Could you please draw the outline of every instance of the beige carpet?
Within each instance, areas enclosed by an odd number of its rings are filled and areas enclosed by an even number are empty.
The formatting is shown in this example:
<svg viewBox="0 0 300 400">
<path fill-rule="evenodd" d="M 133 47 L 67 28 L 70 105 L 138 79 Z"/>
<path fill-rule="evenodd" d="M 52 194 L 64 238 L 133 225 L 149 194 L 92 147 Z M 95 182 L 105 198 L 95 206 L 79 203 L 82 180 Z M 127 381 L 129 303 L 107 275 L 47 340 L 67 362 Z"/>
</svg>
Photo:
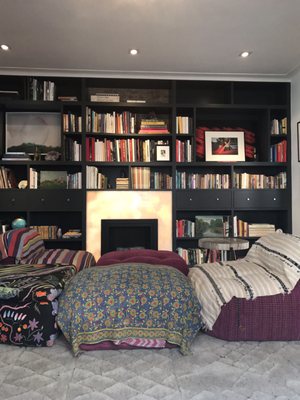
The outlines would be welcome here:
<svg viewBox="0 0 300 400">
<path fill-rule="evenodd" d="M 293 400 L 300 399 L 300 342 L 226 342 L 200 334 L 193 344 L 193 356 L 183 356 L 176 350 L 93 351 L 82 354 L 78 358 L 73 357 L 68 345 L 61 336 L 52 348 L 19 348 L 7 345 L 0 345 L 0 399 L 32 400 L 149 400 L 243 400 L 247 399 L 258 400 Z"/>
</svg>

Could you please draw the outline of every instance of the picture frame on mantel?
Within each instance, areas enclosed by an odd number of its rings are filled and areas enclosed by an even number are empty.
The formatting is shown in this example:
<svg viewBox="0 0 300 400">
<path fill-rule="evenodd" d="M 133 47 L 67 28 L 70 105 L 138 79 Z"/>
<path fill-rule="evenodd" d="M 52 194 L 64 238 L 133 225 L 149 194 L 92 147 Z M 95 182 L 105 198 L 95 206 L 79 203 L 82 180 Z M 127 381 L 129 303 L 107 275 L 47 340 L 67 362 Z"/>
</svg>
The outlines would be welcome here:
<svg viewBox="0 0 300 400">
<path fill-rule="evenodd" d="M 297 124 L 297 146 L 298 158 L 298 162 L 300 162 L 300 121 L 298 121 Z"/>
<path fill-rule="evenodd" d="M 241 161 L 245 161 L 245 155 L 244 132 L 242 131 L 205 131 L 205 160 L 208 161 L 234 162 Z"/>
</svg>

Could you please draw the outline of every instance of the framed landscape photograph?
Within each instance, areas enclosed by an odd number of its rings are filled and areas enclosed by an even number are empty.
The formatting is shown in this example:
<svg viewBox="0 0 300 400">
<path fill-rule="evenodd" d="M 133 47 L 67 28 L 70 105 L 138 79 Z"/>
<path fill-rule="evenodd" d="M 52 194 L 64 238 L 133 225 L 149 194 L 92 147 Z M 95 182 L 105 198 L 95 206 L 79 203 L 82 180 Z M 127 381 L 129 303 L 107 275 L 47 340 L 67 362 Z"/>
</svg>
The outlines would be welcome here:
<svg viewBox="0 0 300 400">
<path fill-rule="evenodd" d="M 6 121 L 5 150 L 7 153 L 12 152 L 24 152 L 28 154 L 34 154 L 37 148 L 40 154 L 45 154 L 50 151 L 61 152 L 61 117 L 60 113 L 42 112 L 6 112 Z"/>
<path fill-rule="evenodd" d="M 44 189 L 66 189 L 67 187 L 67 171 L 58 171 L 42 170 L 40 171 L 39 180 L 39 188 Z"/>
<path fill-rule="evenodd" d="M 195 233 L 196 237 L 222 237 L 226 236 L 224 230 L 225 229 L 224 224 L 224 217 L 219 215 L 209 215 L 211 216 L 205 215 L 197 215 L 199 216 L 195 216 Z"/>
<path fill-rule="evenodd" d="M 156 148 L 156 161 L 170 161 L 170 146 L 166 145 L 157 145 Z"/>
<path fill-rule="evenodd" d="M 205 161 L 221 161 L 226 162 L 241 161 L 245 161 L 245 154 L 244 135 L 244 131 L 205 131 Z"/>
</svg>

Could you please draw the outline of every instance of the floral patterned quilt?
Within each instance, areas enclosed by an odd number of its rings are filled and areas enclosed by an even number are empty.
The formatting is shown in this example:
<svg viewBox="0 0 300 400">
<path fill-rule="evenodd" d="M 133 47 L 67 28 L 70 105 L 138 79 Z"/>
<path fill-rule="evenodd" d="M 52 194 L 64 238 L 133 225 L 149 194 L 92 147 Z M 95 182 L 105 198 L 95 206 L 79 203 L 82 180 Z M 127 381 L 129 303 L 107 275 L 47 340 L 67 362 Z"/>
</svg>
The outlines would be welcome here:
<svg viewBox="0 0 300 400">
<path fill-rule="evenodd" d="M 149 339 L 160 339 L 172 344 L 177 344 L 183 354 L 188 353 L 193 339 L 202 326 L 200 318 L 200 304 L 187 277 L 176 269 L 168 266 L 144 264 L 140 263 L 124 263 L 102 267 L 98 266 L 79 272 L 72 280 L 59 299 L 58 323 L 63 333 L 72 346 L 75 355 L 79 353 L 80 345 L 95 344 L 105 341 L 117 341 L 130 338 Z"/>
<path fill-rule="evenodd" d="M 74 265 L 30 265 L 1 265 L 0 270 L 0 343 L 30 346 L 52 346 L 58 331 L 56 321 L 58 297 L 67 282 L 72 278 L 76 271 Z"/>
</svg>

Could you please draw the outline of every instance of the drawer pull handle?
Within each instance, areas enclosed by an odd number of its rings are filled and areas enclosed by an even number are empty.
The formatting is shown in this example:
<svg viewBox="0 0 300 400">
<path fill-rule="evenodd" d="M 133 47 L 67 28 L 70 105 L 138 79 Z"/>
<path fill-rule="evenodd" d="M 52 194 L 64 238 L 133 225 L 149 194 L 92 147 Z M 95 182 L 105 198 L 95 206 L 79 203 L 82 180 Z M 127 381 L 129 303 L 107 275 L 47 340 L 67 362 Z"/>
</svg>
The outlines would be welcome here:
<svg viewBox="0 0 300 400">
<path fill-rule="evenodd" d="M 278 198 L 274 197 L 273 200 L 276 201 L 277 199 Z"/>
<path fill-rule="evenodd" d="M 70 198 L 66 198 L 66 202 L 70 202 L 72 200 Z"/>
<path fill-rule="evenodd" d="M 250 199 L 251 198 L 247 197 L 247 201 L 250 201 Z"/>
<path fill-rule="evenodd" d="M 189 198 L 189 201 L 192 201 L 192 198 Z"/>
<path fill-rule="evenodd" d="M 43 203 L 46 201 L 44 200 L 46 199 L 42 198 L 39 200 Z"/>
<path fill-rule="evenodd" d="M 216 199 L 218 202 L 220 200 L 218 196 Z"/>
<path fill-rule="evenodd" d="M 15 203 L 15 198 L 11 198 L 11 202 L 14 203 Z"/>
</svg>

